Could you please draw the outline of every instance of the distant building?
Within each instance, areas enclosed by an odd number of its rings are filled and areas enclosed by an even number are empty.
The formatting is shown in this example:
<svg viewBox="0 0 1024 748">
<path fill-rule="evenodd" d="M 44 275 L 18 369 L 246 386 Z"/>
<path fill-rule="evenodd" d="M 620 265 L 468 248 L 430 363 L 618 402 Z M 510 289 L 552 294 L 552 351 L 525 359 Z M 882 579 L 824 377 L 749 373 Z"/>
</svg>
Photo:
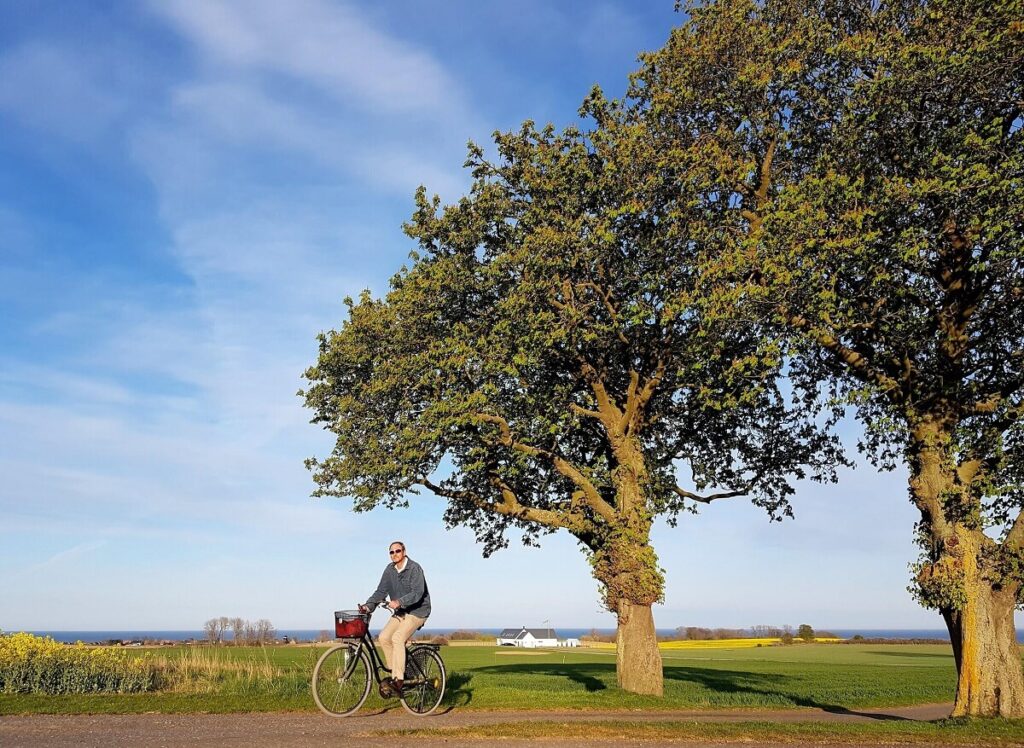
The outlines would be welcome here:
<svg viewBox="0 0 1024 748">
<path fill-rule="evenodd" d="M 559 640 L 555 631 L 550 628 L 528 628 L 524 626 L 519 629 L 507 628 L 501 631 L 496 640 L 497 646 L 512 646 L 526 648 L 549 647 L 572 647 L 579 646 L 579 639 Z"/>
</svg>

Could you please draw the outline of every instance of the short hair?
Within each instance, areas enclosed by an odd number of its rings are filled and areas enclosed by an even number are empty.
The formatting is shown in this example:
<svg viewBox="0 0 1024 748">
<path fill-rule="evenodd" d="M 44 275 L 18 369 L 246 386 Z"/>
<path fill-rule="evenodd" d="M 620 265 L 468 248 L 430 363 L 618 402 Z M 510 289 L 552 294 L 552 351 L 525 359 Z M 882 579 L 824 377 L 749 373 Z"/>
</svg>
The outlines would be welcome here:
<svg viewBox="0 0 1024 748">
<path fill-rule="evenodd" d="M 390 543 L 389 544 L 389 551 L 391 548 L 391 546 L 398 544 L 403 552 L 406 550 L 405 544 L 401 541 L 397 540 Z"/>
</svg>

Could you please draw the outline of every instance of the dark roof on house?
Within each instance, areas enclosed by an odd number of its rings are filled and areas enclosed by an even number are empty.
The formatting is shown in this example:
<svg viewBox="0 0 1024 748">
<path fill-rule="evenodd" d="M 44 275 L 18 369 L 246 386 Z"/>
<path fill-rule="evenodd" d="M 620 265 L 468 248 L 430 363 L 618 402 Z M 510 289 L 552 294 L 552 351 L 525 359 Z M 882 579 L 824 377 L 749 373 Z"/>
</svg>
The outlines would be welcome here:
<svg viewBox="0 0 1024 748">
<path fill-rule="evenodd" d="M 526 630 L 536 639 L 557 639 L 557 634 L 553 629 L 549 628 L 540 629 L 534 628 Z"/>
</svg>

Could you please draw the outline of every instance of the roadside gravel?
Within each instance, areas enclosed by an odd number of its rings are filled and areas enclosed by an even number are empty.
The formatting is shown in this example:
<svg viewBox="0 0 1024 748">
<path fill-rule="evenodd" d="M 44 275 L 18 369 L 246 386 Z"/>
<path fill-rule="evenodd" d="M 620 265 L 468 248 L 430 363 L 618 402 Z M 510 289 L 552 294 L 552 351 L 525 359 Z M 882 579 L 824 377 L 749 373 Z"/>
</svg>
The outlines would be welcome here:
<svg viewBox="0 0 1024 748">
<path fill-rule="evenodd" d="M 947 716 L 951 704 L 855 711 L 793 710 L 767 711 L 681 711 L 677 712 L 609 711 L 594 712 L 566 711 L 535 712 L 454 710 L 426 718 L 416 718 L 399 709 L 361 713 L 337 720 L 314 713 L 274 713 L 166 715 L 162 714 L 53 716 L 43 715 L 0 717 L 0 745 L 4 748 L 38 748 L 78 746 L 114 747 L 157 746 L 168 748 L 199 746 L 310 748 L 321 746 L 363 746 L 380 744 L 382 739 L 373 735 L 382 730 L 425 728 L 438 729 L 522 721 L 593 721 L 613 719 L 653 721 L 680 720 L 720 721 L 848 722 L 901 719 L 932 720 Z M 433 748 L 458 744 L 483 745 L 494 741 L 417 737 L 411 742 L 418 748 Z M 502 748 L 551 744 L 550 740 L 500 740 Z M 656 746 L 660 745 L 691 746 L 706 744 L 675 741 L 653 742 L 648 740 L 631 745 Z M 594 741 L 557 741 L 558 748 L 580 748 Z M 744 748 L 758 748 L 757 744 L 744 742 Z M 829 748 L 844 748 L 833 743 Z"/>
</svg>

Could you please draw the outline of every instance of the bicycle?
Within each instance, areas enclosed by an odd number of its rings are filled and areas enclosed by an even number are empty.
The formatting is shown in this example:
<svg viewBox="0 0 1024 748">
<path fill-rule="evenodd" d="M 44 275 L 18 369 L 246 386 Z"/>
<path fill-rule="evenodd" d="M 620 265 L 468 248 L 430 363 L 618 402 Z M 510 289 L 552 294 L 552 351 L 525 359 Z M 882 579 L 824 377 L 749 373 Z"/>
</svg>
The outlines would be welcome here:
<svg viewBox="0 0 1024 748">
<path fill-rule="evenodd" d="M 338 642 L 322 654 L 314 667 L 311 686 L 314 700 L 321 711 L 328 715 L 338 717 L 348 716 L 358 710 L 367 699 L 374 680 L 383 698 L 391 697 L 381 676 L 382 671 L 387 676 L 389 671 L 378 651 L 369 628 L 371 611 L 335 611 L 335 631 Z M 407 652 L 404 683 L 399 699 L 406 711 L 418 716 L 430 715 L 443 700 L 447 677 L 443 660 L 438 652 L 439 645 L 424 643 L 407 644 Z M 387 603 L 381 603 L 380 607 L 387 607 Z"/>
</svg>

